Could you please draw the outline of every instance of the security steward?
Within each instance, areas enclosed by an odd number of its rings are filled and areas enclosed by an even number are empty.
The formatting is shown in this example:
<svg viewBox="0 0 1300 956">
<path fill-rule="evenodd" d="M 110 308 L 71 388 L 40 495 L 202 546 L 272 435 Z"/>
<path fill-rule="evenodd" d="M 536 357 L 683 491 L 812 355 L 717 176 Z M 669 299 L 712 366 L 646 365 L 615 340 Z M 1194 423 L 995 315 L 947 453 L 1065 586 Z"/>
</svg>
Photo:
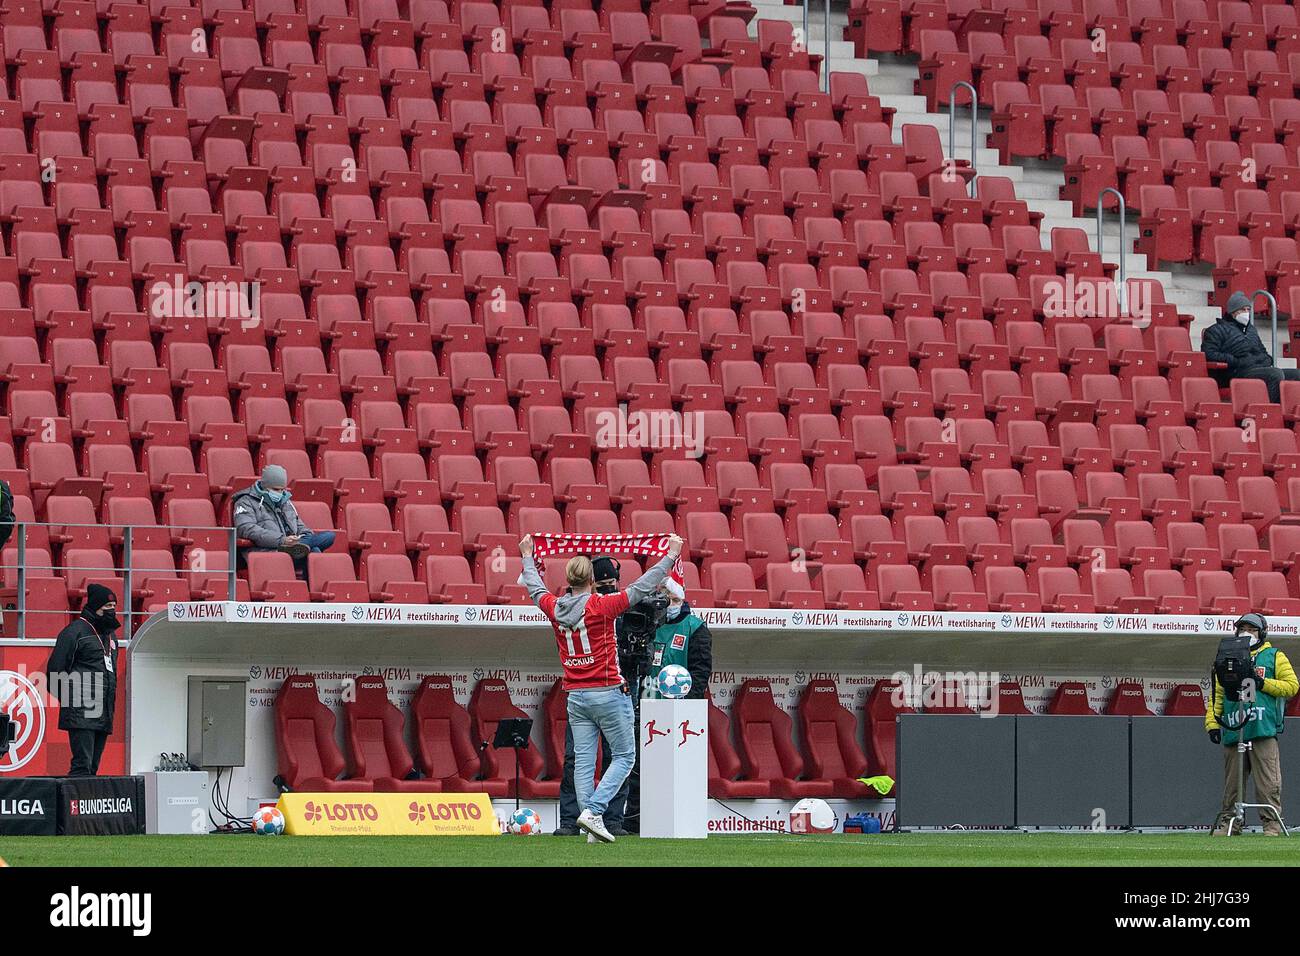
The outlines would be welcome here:
<svg viewBox="0 0 1300 956">
<path fill-rule="evenodd" d="M 113 729 L 117 680 L 118 643 L 115 635 L 120 623 L 116 615 L 115 594 L 107 586 L 91 583 L 87 589 L 87 596 L 79 616 L 60 632 L 46 666 L 50 689 L 60 700 L 59 728 L 67 732 L 71 753 L 70 777 L 96 776 L 105 745 Z"/>
</svg>

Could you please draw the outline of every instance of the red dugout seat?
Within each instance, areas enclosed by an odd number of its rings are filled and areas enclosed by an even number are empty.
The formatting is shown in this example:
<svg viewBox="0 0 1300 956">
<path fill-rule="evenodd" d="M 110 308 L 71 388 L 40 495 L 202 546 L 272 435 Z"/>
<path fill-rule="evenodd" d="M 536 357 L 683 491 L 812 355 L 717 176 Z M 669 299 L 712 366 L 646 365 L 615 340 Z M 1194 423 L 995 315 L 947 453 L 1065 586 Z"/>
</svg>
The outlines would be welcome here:
<svg viewBox="0 0 1300 956">
<path fill-rule="evenodd" d="M 772 796 L 772 786 L 769 780 L 737 779 L 742 774 L 742 762 L 732 743 L 732 724 L 726 713 L 714 703 L 710 693 L 709 698 L 709 777 L 708 792 L 710 797 L 719 799 L 742 798 L 763 798 Z"/>
<path fill-rule="evenodd" d="M 508 796 L 515 796 L 515 760 L 519 761 L 519 798 L 558 799 L 560 780 L 542 780 L 545 770 L 545 761 L 533 745 L 517 751 L 513 749 L 496 749 L 489 746 L 482 754 L 483 779 L 488 782 L 505 783 Z M 477 739 L 491 743 L 500 720 L 508 718 L 523 718 L 527 715 L 512 702 L 507 685 L 503 680 L 487 678 L 479 681 L 472 693 L 468 709 Z"/>
<path fill-rule="evenodd" d="M 507 797 L 510 786 L 503 780 L 481 779 L 480 739 L 475 739 L 472 720 L 466 709 L 455 701 L 452 678 L 442 675 L 425 675 L 412 700 L 411 709 L 412 734 L 420 769 L 428 779 L 440 782 L 444 792 L 485 792 L 494 797 Z"/>
<path fill-rule="evenodd" d="M 810 775 L 821 780 L 830 780 L 834 797 L 855 798 L 879 796 L 878 791 L 858 782 L 868 771 L 868 760 L 857 742 L 857 722 L 852 712 L 840 702 L 834 680 L 812 680 L 805 688 L 798 707 L 798 713 L 807 760 L 807 769 Z"/>
<path fill-rule="evenodd" d="M 897 780 L 897 756 L 896 752 L 897 718 L 899 714 L 915 712 L 914 708 L 902 700 L 903 688 L 898 681 L 880 680 L 873 688 L 866 704 L 866 729 L 868 745 L 872 758 L 872 773 L 885 774 Z M 897 787 L 885 796 L 894 795 Z"/>
<path fill-rule="evenodd" d="M 1048 706 L 1047 713 L 1053 715 L 1074 715 L 1095 716 L 1096 712 L 1089 705 L 1087 690 L 1083 683 L 1066 681 L 1058 685 Z"/>
<path fill-rule="evenodd" d="M 401 712 L 389 699 L 386 683 L 382 677 L 372 675 L 355 678 L 355 698 L 344 703 L 346 735 L 352 760 L 353 779 L 371 781 L 377 792 L 439 792 L 444 788 L 441 780 L 415 778 L 414 763 L 404 738 L 404 722 Z"/>
<path fill-rule="evenodd" d="M 1154 716 L 1146 702 L 1144 689 L 1140 683 L 1126 681 L 1117 684 L 1106 706 L 1105 713 L 1109 715 L 1136 716 Z"/>
<path fill-rule="evenodd" d="M 365 779 L 340 779 L 345 769 L 344 757 L 335 740 L 335 715 L 319 698 L 315 679 L 308 676 L 296 676 L 286 679 L 277 693 L 274 703 L 279 776 L 291 790 L 303 792 L 370 792 L 374 790 L 373 781 Z"/>
<path fill-rule="evenodd" d="M 833 796 L 833 781 L 804 779 L 805 764 L 792 740 L 792 721 L 789 715 L 775 703 L 771 682 L 763 679 L 750 679 L 738 688 L 733 708 L 736 730 L 737 747 L 746 776 L 751 779 L 769 782 L 774 796 L 786 799 Z"/>
</svg>

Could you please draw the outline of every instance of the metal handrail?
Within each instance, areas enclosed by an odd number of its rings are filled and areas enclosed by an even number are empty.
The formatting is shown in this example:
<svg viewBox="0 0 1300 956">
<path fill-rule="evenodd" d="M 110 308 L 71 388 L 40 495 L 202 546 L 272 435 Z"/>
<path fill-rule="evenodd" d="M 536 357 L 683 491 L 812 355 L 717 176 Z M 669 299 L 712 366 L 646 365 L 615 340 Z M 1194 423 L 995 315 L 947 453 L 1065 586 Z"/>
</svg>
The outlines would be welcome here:
<svg viewBox="0 0 1300 956">
<path fill-rule="evenodd" d="M 1271 326 L 1271 349 L 1273 366 L 1277 367 L 1277 343 L 1278 321 L 1278 306 L 1274 295 L 1266 290 L 1261 289 L 1255 291 L 1252 296 L 1252 323 L 1253 321 L 1253 303 L 1261 295 L 1266 298 L 1270 306 Z"/>
<path fill-rule="evenodd" d="M 969 195 L 975 196 L 977 173 L 977 137 L 978 115 L 978 94 L 976 88 L 969 82 L 959 81 L 951 87 L 949 101 L 949 124 L 948 151 L 955 168 L 957 160 L 955 142 L 956 108 L 956 97 L 958 89 L 963 87 L 971 93 L 971 126 L 970 167 L 973 173 L 969 185 Z"/>
<path fill-rule="evenodd" d="M 6 564 L 0 556 L 0 572 L 16 570 L 17 597 L 15 610 L 18 636 L 25 637 L 27 614 L 32 613 L 70 613 L 65 611 L 52 612 L 46 611 L 31 612 L 26 605 L 30 570 L 103 572 L 122 575 L 125 607 L 120 611 L 123 622 L 123 640 L 130 640 L 134 627 L 134 618 L 147 615 L 148 611 L 132 611 L 130 598 L 134 593 L 134 575 L 163 574 L 176 575 L 219 574 L 223 571 L 207 572 L 191 568 L 141 568 L 132 566 L 135 532 L 149 529 L 189 532 L 221 532 L 225 538 L 228 563 L 225 569 L 228 599 L 234 600 L 237 594 L 237 535 L 234 528 L 191 525 L 134 525 L 109 522 L 97 523 L 14 521 L 17 565 Z M 27 559 L 29 554 L 29 530 L 36 528 L 55 528 L 122 529 L 122 566 L 108 568 L 58 565 L 52 562 L 30 565 Z"/>
<path fill-rule="evenodd" d="M 824 13 L 824 63 L 825 91 L 829 94 L 829 80 L 831 72 L 831 33 L 830 29 L 831 17 L 831 5 L 830 0 L 825 0 Z"/>
<path fill-rule="evenodd" d="M 802 27 L 803 31 L 802 38 L 805 50 L 809 50 L 809 6 L 810 0 L 803 0 L 802 9 Z"/>
<path fill-rule="evenodd" d="M 1123 194 L 1113 187 L 1105 187 L 1098 193 L 1096 227 L 1096 243 L 1098 256 L 1104 260 L 1103 225 L 1103 202 L 1107 193 L 1113 194 L 1119 200 L 1119 222 L 1120 228 L 1117 296 L 1122 314 L 1127 315 L 1126 255 L 1125 246 L 1126 218 L 1126 204 Z"/>
</svg>

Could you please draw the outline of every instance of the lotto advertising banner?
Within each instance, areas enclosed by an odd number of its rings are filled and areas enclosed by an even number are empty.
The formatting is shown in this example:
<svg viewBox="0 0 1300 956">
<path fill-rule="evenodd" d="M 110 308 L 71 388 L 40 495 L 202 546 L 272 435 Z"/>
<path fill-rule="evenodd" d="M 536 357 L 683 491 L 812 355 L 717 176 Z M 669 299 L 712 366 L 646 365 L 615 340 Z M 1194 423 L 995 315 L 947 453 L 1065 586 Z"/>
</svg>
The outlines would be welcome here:
<svg viewBox="0 0 1300 956">
<path fill-rule="evenodd" d="M 1226 633 L 1232 629 L 1235 616 L 1209 616 L 953 612 L 860 611 L 701 608 L 694 611 L 713 629 L 778 630 L 804 629 L 853 631 L 1074 633 L 1079 634 L 1199 634 Z M 547 623 L 536 608 L 520 606 L 444 606 L 381 604 L 285 604 L 242 602 L 171 602 L 166 615 L 171 622 L 261 623 L 323 625 L 395 625 L 447 626 L 488 624 L 505 627 L 525 627 Z M 1270 618 L 1270 631 L 1277 636 L 1300 636 L 1300 618 Z"/>
<path fill-rule="evenodd" d="M 291 835 L 314 836 L 397 835 L 430 836 L 500 835 L 500 826 L 486 794 L 313 793 L 288 793 L 281 795 L 277 805 L 286 822 L 286 833 Z"/>
</svg>

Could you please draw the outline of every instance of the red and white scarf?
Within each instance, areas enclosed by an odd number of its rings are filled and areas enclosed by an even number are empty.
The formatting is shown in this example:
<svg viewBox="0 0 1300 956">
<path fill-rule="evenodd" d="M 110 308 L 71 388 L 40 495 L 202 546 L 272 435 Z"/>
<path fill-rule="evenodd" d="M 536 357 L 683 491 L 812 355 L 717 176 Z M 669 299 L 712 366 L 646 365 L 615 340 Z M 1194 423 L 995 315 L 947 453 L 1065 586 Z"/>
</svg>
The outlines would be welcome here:
<svg viewBox="0 0 1300 956">
<path fill-rule="evenodd" d="M 551 557 L 566 557 L 582 554 L 593 558 L 610 555 L 628 555 L 653 557 L 656 562 L 666 556 L 669 548 L 669 536 L 664 534 L 606 534 L 543 533 L 532 535 L 533 556 L 539 572 L 543 570 L 545 559 Z M 677 598 L 684 600 L 685 595 L 683 562 L 679 556 L 664 583 L 667 590 Z"/>
</svg>

